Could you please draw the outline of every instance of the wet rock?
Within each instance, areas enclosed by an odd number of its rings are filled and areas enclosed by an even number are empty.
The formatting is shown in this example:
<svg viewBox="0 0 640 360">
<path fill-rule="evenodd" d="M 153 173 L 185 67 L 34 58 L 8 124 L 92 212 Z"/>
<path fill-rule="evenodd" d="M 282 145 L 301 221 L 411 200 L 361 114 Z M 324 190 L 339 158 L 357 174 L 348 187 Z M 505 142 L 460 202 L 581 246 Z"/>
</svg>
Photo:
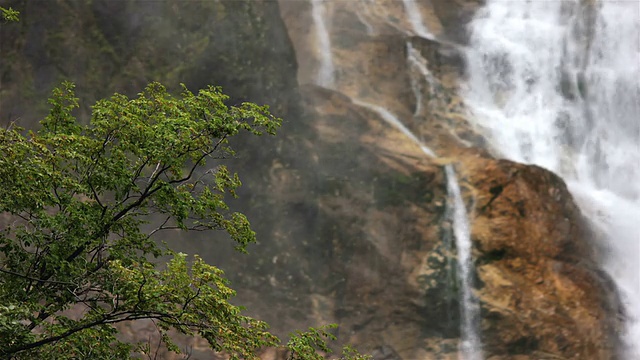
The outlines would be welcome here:
<svg viewBox="0 0 640 360">
<path fill-rule="evenodd" d="M 485 141 L 469 124 L 468 113 L 458 92 L 464 70 L 457 46 L 445 41 L 464 42 L 463 26 L 479 2 L 441 2 L 421 11 L 426 23 L 434 25 L 437 41 L 414 37 L 399 2 L 364 9 L 333 2 L 329 12 L 341 15 L 331 19 L 330 39 L 343 39 L 331 50 L 337 75 L 330 100 L 317 102 L 320 92 L 308 93 L 320 118 L 333 120 L 314 120 L 326 134 L 338 137 L 352 126 L 363 132 L 358 141 L 377 145 L 367 148 L 390 165 L 376 175 L 373 201 L 384 202 L 371 209 L 356 187 L 339 193 L 347 199 L 323 197 L 328 215 L 337 230 L 334 255 L 339 253 L 347 265 L 336 268 L 344 277 L 335 294 L 334 318 L 342 325 L 341 338 L 373 351 L 383 344 L 393 348 L 400 358 L 457 358 L 460 329 L 459 289 L 456 271 L 456 252 L 451 240 L 451 225 L 443 212 L 447 199 L 441 165 L 456 162 L 470 217 L 474 249 L 476 290 L 482 309 L 481 336 L 486 357 L 496 359 L 586 358 L 607 359 L 616 357 L 617 335 L 621 328 L 619 303 L 611 282 L 597 266 L 593 235 L 562 180 L 544 169 L 491 158 Z M 416 185 L 398 178 L 397 170 L 406 171 L 396 160 L 412 152 L 416 159 L 425 157 L 411 143 L 374 113 L 349 105 L 349 99 L 384 106 L 442 158 L 431 162 L 429 189 L 434 189 L 425 208 L 425 199 L 415 195 Z M 298 33 L 290 32 L 301 65 L 299 79 L 308 79 L 318 61 L 318 49 L 309 52 L 301 37 L 313 38 L 314 28 L 284 13 L 283 17 Z M 417 59 L 427 71 L 408 63 L 408 43 L 418 52 Z M 368 26 L 350 27 L 342 24 L 348 12 Z M 368 119 L 369 130 L 361 127 L 362 122 L 354 112 Z M 418 217 L 406 214 L 406 209 L 421 210 Z M 379 210 L 384 210 L 385 217 L 377 218 Z M 405 229 L 399 228 L 394 219 L 401 221 Z M 335 118 L 338 108 L 341 118 Z"/>
<path fill-rule="evenodd" d="M 487 353 L 507 358 L 518 354 L 528 358 L 611 359 L 616 357 L 617 335 L 623 328 L 619 316 L 621 309 L 610 279 L 599 269 L 589 228 L 562 180 L 554 174 L 540 167 L 523 165 L 507 161 L 474 157 L 462 160 L 464 176 L 474 199 L 472 227 L 478 278 L 480 282 L 477 294 L 481 301 L 483 315 L 482 330 Z"/>
</svg>

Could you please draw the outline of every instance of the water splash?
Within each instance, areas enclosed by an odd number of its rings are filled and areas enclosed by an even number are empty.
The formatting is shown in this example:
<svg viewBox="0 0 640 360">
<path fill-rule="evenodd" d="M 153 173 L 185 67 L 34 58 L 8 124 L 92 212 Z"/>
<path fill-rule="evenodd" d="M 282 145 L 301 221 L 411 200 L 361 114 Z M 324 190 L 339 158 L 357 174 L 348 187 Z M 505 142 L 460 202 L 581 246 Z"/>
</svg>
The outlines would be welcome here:
<svg viewBox="0 0 640 360">
<path fill-rule="evenodd" d="M 626 339 L 629 346 L 627 358 L 640 358 L 640 231 L 638 224 L 640 217 L 640 78 L 640 15 L 637 2 L 611 1 L 585 2 L 578 1 L 530 2 L 511 2 L 490 0 L 470 24 L 471 35 L 468 53 L 469 90 L 463 95 L 474 114 L 478 126 L 492 142 L 497 151 L 514 160 L 541 165 L 563 176 L 585 214 L 608 235 L 610 256 L 604 266 L 616 281 L 630 317 Z"/>
<path fill-rule="evenodd" d="M 316 31 L 316 38 L 318 42 L 317 51 L 319 51 L 320 63 L 316 79 L 316 84 L 323 87 L 332 88 L 335 81 L 335 70 L 332 56 L 330 35 L 325 22 L 326 16 L 326 7 L 323 0 L 311 0 L 312 10 L 311 12 Z"/>
</svg>

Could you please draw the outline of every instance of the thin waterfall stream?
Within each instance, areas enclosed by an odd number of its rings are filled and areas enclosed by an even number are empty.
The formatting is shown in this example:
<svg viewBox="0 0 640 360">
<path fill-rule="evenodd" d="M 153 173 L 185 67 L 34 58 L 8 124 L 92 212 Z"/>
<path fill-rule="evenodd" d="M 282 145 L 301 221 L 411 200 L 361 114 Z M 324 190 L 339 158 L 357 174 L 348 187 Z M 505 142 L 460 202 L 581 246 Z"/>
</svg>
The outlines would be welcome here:
<svg viewBox="0 0 640 360">
<path fill-rule="evenodd" d="M 447 180 L 447 192 L 453 203 L 453 211 L 452 218 L 453 232 L 457 253 L 457 270 L 460 293 L 459 295 L 461 322 L 460 326 L 461 334 L 460 350 L 461 360 L 482 360 L 482 347 L 479 332 L 480 308 L 477 300 L 473 293 L 474 282 L 473 275 L 472 245 L 468 215 L 455 170 L 451 163 L 444 166 Z M 384 121 L 400 131 L 419 147 L 428 157 L 437 158 L 436 154 L 419 140 L 398 118 L 385 108 L 358 100 L 353 100 L 354 104 L 370 109 L 380 115 Z"/>
<path fill-rule="evenodd" d="M 316 39 L 318 43 L 320 62 L 317 74 L 316 83 L 320 86 L 331 88 L 334 83 L 334 74 L 335 70 L 332 56 L 330 35 L 326 23 L 326 14 L 327 8 L 324 0 L 311 0 L 312 10 L 311 12 L 316 31 Z"/>
<path fill-rule="evenodd" d="M 480 310 L 479 303 L 472 291 L 474 285 L 472 272 L 473 268 L 472 249 L 470 226 L 466 209 L 461 193 L 454 167 L 449 163 L 445 168 L 448 193 L 454 203 L 452 219 L 454 235 L 458 256 L 458 269 L 461 292 L 460 298 L 461 308 L 461 337 L 460 352 L 464 360 L 482 360 L 482 346 L 479 332 Z M 407 60 L 409 64 L 417 69 L 419 74 L 425 82 L 425 86 L 433 87 L 436 82 L 434 77 L 425 64 L 425 60 L 415 48 L 408 41 L 407 46 Z M 421 112 L 422 100 L 422 94 L 417 85 L 417 81 L 412 77 L 412 85 L 416 100 L 415 116 Z"/>
<path fill-rule="evenodd" d="M 460 351 L 462 360 L 482 360 L 482 349 L 478 327 L 478 323 L 480 319 L 480 310 L 478 302 L 472 291 L 474 284 L 472 270 L 473 272 L 472 244 L 468 216 L 455 171 L 452 165 L 448 163 L 445 167 L 447 182 L 448 195 L 453 198 L 454 206 L 453 217 L 452 222 L 458 257 L 458 267 L 460 285 L 461 321 L 461 336 Z"/>
<path fill-rule="evenodd" d="M 477 299 L 474 295 L 472 245 L 469 220 L 466 208 L 454 168 L 452 164 L 446 164 L 445 169 L 448 194 L 453 203 L 452 221 L 454 238 L 458 255 L 457 264 L 461 324 L 460 325 L 461 339 L 459 347 L 460 358 L 464 360 L 482 360 L 482 348 L 479 331 L 480 307 Z M 420 147 L 424 154 L 432 158 L 437 158 L 436 153 L 428 147 L 394 115 L 384 107 L 353 99 L 353 103 L 376 112 L 383 120 L 401 132 L 413 142 Z M 414 33 L 419 36 L 430 39 L 436 39 L 423 22 L 418 8 L 414 0 L 403 0 L 403 4 Z M 408 41 L 407 50 L 409 66 L 417 67 L 419 75 L 431 87 L 435 80 L 418 53 Z M 421 111 L 422 99 L 421 94 L 417 89 L 417 80 L 412 78 L 412 85 L 416 99 L 415 116 Z"/>
<path fill-rule="evenodd" d="M 416 4 L 416 0 L 402 0 L 405 10 L 408 19 L 410 23 L 415 34 L 421 37 L 429 39 L 435 39 L 435 37 L 428 29 L 425 25 L 422 18 L 418 5 Z"/>
<path fill-rule="evenodd" d="M 426 155 L 433 158 L 437 158 L 437 155 L 429 148 L 420 141 L 399 119 L 388 110 L 383 107 L 376 105 L 368 103 L 356 99 L 352 99 L 353 103 L 359 106 L 367 108 L 375 112 L 381 116 L 383 120 L 392 126 L 400 131 L 419 147 Z"/>
</svg>

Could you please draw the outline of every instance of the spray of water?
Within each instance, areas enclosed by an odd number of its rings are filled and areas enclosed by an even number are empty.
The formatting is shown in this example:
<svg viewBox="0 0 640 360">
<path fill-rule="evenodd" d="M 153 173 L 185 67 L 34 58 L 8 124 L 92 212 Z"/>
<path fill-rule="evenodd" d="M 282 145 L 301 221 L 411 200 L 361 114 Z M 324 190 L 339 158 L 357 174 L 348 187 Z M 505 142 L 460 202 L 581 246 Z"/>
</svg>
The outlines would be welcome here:
<svg viewBox="0 0 640 360">
<path fill-rule="evenodd" d="M 629 346 L 627 359 L 640 359 L 640 227 L 640 113 L 640 12 L 636 1 L 540 1 L 518 2 L 490 0 L 470 24 L 470 45 L 467 55 L 469 76 L 468 91 L 463 95 L 475 116 L 479 129 L 483 130 L 498 152 L 513 160 L 541 165 L 563 176 L 586 215 L 608 235 L 609 259 L 604 265 L 619 287 L 630 318 L 626 339 Z"/>
</svg>

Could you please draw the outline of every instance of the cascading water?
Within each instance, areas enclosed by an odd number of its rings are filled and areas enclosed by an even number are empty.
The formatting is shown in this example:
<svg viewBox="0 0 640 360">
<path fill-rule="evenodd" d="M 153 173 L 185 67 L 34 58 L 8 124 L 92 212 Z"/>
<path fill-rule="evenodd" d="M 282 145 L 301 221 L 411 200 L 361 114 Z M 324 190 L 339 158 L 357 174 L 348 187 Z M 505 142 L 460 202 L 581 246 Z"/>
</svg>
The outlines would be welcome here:
<svg viewBox="0 0 640 360">
<path fill-rule="evenodd" d="M 423 79 L 427 79 L 427 84 L 430 84 L 428 78 L 430 74 L 425 64 L 421 60 L 420 62 L 418 51 L 414 49 L 410 42 L 407 45 L 407 50 L 409 66 L 416 68 L 418 72 Z M 422 115 L 423 107 L 423 95 L 422 82 L 417 78 L 412 76 L 410 79 L 415 98 L 416 98 L 416 107 L 414 112 L 414 116 Z"/>
<path fill-rule="evenodd" d="M 448 192 L 453 204 L 452 219 L 453 231 L 458 257 L 457 265 L 460 292 L 459 297 L 461 317 L 461 329 L 460 357 L 465 360 L 476 360 L 482 358 L 482 348 L 478 331 L 479 311 L 479 305 L 473 293 L 473 279 L 472 274 L 473 260 L 471 254 L 472 246 L 468 216 L 453 164 L 445 165 Z M 317 76 L 317 84 L 329 88 L 334 87 L 334 67 L 331 49 L 330 36 L 325 24 L 325 8 L 321 0 L 311 0 L 312 6 L 312 16 L 314 21 L 320 54 L 320 65 Z M 353 103 L 377 113 L 382 119 L 405 135 L 421 149 L 425 155 L 436 159 L 436 154 L 421 141 L 395 116 L 386 108 L 359 100 L 353 99 Z M 403 0 L 406 13 L 412 28 L 413 33 L 421 37 L 431 39 L 435 38 L 424 24 L 415 0 Z M 409 66 L 418 69 L 419 81 L 424 81 L 426 86 L 432 86 L 437 82 L 426 66 L 424 58 L 407 42 Z M 417 104 L 416 115 L 421 111 L 420 107 L 423 102 L 417 79 L 412 79 Z M 361 22 L 366 26 L 368 34 L 376 33 L 373 27 L 359 14 Z"/>
<path fill-rule="evenodd" d="M 472 292 L 473 287 L 472 268 L 473 260 L 471 254 L 472 246 L 468 216 L 454 168 L 451 164 L 445 166 L 445 170 L 447 179 L 447 187 L 449 196 L 453 198 L 454 205 L 453 216 L 453 230 L 456 244 L 458 259 L 458 268 L 461 294 L 460 298 L 461 316 L 461 338 L 460 351 L 462 360 L 478 360 L 482 359 L 481 343 L 477 329 L 480 318 L 479 304 Z"/>
<path fill-rule="evenodd" d="M 606 247 L 609 251 L 604 266 L 618 284 L 628 314 L 627 359 L 640 359 L 640 230 L 638 223 L 640 215 L 640 4 L 634 1 L 539 1 L 517 2 L 490 0 L 470 24 L 470 45 L 466 55 L 468 62 L 468 89 L 462 94 L 473 113 L 479 129 L 486 134 L 496 151 L 513 160 L 541 165 L 563 176 L 584 212 L 609 237 Z"/>
<path fill-rule="evenodd" d="M 472 274 L 473 260 L 471 255 L 472 245 L 468 217 L 454 168 L 450 164 L 445 166 L 447 181 L 448 193 L 454 204 L 452 219 L 454 234 L 458 256 L 458 271 L 460 283 L 461 333 L 461 340 L 460 353 L 465 360 L 482 359 L 482 349 L 478 328 L 480 317 L 479 305 L 472 291 L 474 286 Z M 426 65 L 425 60 L 411 44 L 407 42 L 407 60 L 410 66 L 416 68 L 419 75 L 427 86 L 431 87 L 427 94 L 435 93 L 433 88 L 436 81 Z M 420 113 L 423 101 L 422 91 L 417 85 L 418 81 L 412 77 L 412 85 L 416 99 L 416 115 Z"/>
<path fill-rule="evenodd" d="M 441 86 L 436 78 L 427 67 L 427 62 L 420 52 L 414 48 L 409 41 L 407 44 L 407 60 L 410 68 L 415 69 L 413 74 L 410 78 L 413 91 L 416 98 L 416 107 L 414 112 L 414 116 L 424 115 L 423 112 L 427 113 L 434 108 L 442 108 L 447 106 L 442 102 L 442 98 L 435 95 L 441 90 Z"/>
<path fill-rule="evenodd" d="M 426 146 L 395 116 L 389 111 L 383 107 L 367 103 L 356 99 L 353 100 L 354 104 L 367 108 L 379 114 L 382 118 L 385 121 L 395 128 L 401 131 L 405 135 L 412 141 L 417 144 L 420 148 L 427 156 L 435 158 L 437 156 L 431 149 Z"/>
<path fill-rule="evenodd" d="M 453 212 L 452 216 L 453 230 L 458 257 L 457 266 L 461 293 L 459 297 L 461 313 L 461 341 L 460 348 L 461 358 L 465 360 L 478 360 L 482 359 L 481 343 L 478 331 L 478 322 L 480 318 L 479 305 L 472 291 L 474 284 L 472 274 L 473 260 L 471 255 L 472 247 L 469 222 L 465 204 L 463 199 L 453 164 L 447 164 L 445 169 L 449 197 L 453 199 Z M 390 125 L 399 130 L 418 146 L 428 157 L 437 158 L 436 154 L 419 140 L 400 120 L 385 108 L 358 100 L 353 100 L 354 104 L 367 108 L 379 114 Z"/>
<path fill-rule="evenodd" d="M 330 89 L 334 84 L 334 72 L 335 72 L 332 55 L 331 46 L 330 35 L 325 22 L 326 16 L 326 7 L 323 0 L 311 0 L 312 10 L 312 17 L 316 31 L 316 35 L 318 44 L 317 48 L 319 52 L 320 62 L 316 80 L 316 84 Z"/>
<path fill-rule="evenodd" d="M 421 37 L 429 39 L 435 39 L 435 37 L 427 28 L 424 24 L 419 8 L 416 3 L 416 0 L 403 0 L 403 3 L 407 17 L 410 23 L 415 34 Z"/>
</svg>

